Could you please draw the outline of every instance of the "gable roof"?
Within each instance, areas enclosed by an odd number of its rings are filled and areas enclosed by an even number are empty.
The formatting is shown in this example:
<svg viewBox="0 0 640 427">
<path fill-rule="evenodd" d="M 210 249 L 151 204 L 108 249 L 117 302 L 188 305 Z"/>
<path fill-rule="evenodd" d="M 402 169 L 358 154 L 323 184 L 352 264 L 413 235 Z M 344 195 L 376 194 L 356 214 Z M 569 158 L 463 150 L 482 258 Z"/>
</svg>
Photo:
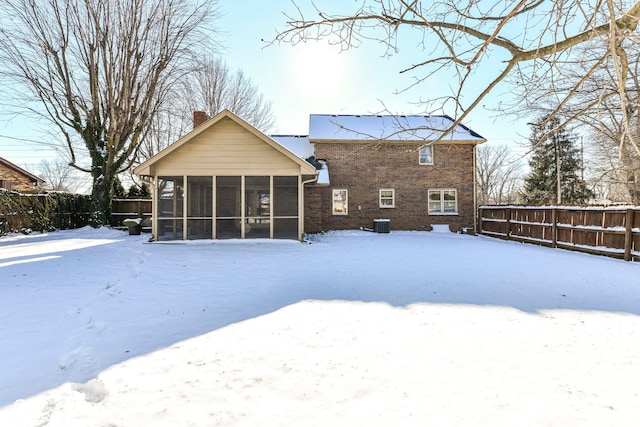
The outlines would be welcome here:
<svg viewBox="0 0 640 427">
<path fill-rule="evenodd" d="M 34 181 L 40 184 L 46 182 L 43 179 L 23 169 L 9 161 L 1 157 L 0 158 L 0 164 L 13 170 L 27 177 L 32 181 Z"/>
<path fill-rule="evenodd" d="M 263 133 L 241 118 L 230 111 L 225 109 L 213 117 L 180 138 L 175 142 L 138 166 L 134 170 L 134 174 L 151 176 L 151 167 L 156 163 L 166 157 L 180 148 L 196 137 L 204 133 L 221 121 L 225 119 L 230 119 L 265 143 L 273 148 L 299 165 L 304 174 L 316 175 L 315 167 L 310 164 L 287 148 Z"/>
<path fill-rule="evenodd" d="M 311 142 L 322 141 L 378 141 L 382 140 L 391 141 L 432 141 L 441 137 L 455 122 L 451 117 L 444 115 L 423 116 L 415 115 L 332 115 L 312 114 L 310 118 L 309 131 L 309 138 Z M 444 142 L 471 143 L 481 143 L 487 141 L 482 136 L 465 126 L 459 125 L 442 137 Z"/>
</svg>

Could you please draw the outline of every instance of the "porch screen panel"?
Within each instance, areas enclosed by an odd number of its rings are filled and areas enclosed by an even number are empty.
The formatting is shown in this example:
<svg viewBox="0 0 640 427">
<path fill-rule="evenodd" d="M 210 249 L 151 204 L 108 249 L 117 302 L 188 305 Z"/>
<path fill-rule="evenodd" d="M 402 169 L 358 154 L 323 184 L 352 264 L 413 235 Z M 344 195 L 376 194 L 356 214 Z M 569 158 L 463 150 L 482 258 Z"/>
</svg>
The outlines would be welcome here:
<svg viewBox="0 0 640 427">
<path fill-rule="evenodd" d="M 270 176 L 247 176 L 245 179 L 245 238 L 270 238 L 271 207 L 271 195 Z"/>
<path fill-rule="evenodd" d="M 273 204 L 275 217 L 298 217 L 298 176 L 276 176 L 273 178 L 274 196 L 274 202 Z"/>
<path fill-rule="evenodd" d="M 241 186 L 242 184 L 240 176 L 216 176 L 216 235 L 218 239 L 241 238 L 242 198 Z"/>
<path fill-rule="evenodd" d="M 162 176 L 158 177 L 157 224 L 158 222 L 157 240 L 171 240 L 182 239 L 183 235 L 183 221 L 184 177 Z"/>
<path fill-rule="evenodd" d="M 298 176 L 273 176 L 273 194 L 274 226 L 274 238 L 287 239 L 298 239 L 298 215 L 299 204 L 298 193 Z"/>
<path fill-rule="evenodd" d="M 279 239 L 299 239 L 298 230 L 298 218 L 274 218 L 274 238 Z"/>
<path fill-rule="evenodd" d="M 187 202 L 188 206 L 187 217 L 187 233 L 188 239 L 212 239 L 212 220 L 213 177 L 191 177 L 190 175 L 187 179 Z"/>
</svg>

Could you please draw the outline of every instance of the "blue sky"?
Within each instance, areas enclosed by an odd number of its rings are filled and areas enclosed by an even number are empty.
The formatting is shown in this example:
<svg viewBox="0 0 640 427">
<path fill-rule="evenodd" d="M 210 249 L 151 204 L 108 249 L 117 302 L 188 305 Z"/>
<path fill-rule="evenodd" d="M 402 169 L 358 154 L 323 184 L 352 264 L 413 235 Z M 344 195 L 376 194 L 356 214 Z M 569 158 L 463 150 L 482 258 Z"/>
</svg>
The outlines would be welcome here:
<svg viewBox="0 0 640 427">
<path fill-rule="evenodd" d="M 285 28 L 286 20 L 283 11 L 293 15 L 296 10 L 290 0 L 250 1 L 220 0 L 220 6 L 224 13 L 221 23 L 225 33 L 225 57 L 231 69 L 242 69 L 272 102 L 278 121 L 275 133 L 307 133 L 309 114 L 357 114 L 378 113 L 385 110 L 400 114 L 425 113 L 415 101 L 428 98 L 433 94 L 444 94 L 454 82 L 443 75 L 407 92 L 397 93 L 412 84 L 411 76 L 399 74 L 401 70 L 425 58 L 425 53 L 413 34 L 405 34 L 399 52 L 390 57 L 385 57 L 385 47 L 376 41 L 368 41 L 353 50 L 341 51 L 339 46 L 331 45 L 325 40 L 294 45 L 282 44 L 268 46 L 260 40 L 272 40 L 277 31 Z M 507 143 L 524 140 L 518 133 L 528 134 L 528 128 L 523 124 L 500 121 L 499 130 L 493 112 L 479 109 L 464 123 L 495 143 Z M 327 4 L 327 9 L 334 10 L 339 2 L 330 0 L 316 3 Z M 496 102 L 503 89 L 496 92 L 486 103 Z M 454 111 L 434 112 L 454 115 Z M 313 12 L 304 18 L 315 17 Z M 301 0 L 299 6 L 309 2 Z"/>
<path fill-rule="evenodd" d="M 366 42 L 356 49 L 341 52 L 339 46 L 330 45 L 327 41 L 310 42 L 293 46 L 286 44 L 266 45 L 265 41 L 273 39 L 277 29 L 284 29 L 286 21 L 284 13 L 295 14 L 295 8 L 290 0 L 218 0 L 222 15 L 218 22 L 224 48 L 221 53 L 231 70 L 242 69 L 272 103 L 277 123 L 272 133 L 285 134 L 307 134 L 309 114 L 372 114 L 386 111 L 401 114 L 421 114 L 425 111 L 414 102 L 442 93 L 454 82 L 443 75 L 407 92 L 397 94 L 412 83 L 410 76 L 401 75 L 399 71 L 426 57 L 425 53 L 412 34 L 405 34 L 399 53 L 385 58 L 385 47 L 374 41 Z M 53 148 L 34 143 L 6 138 L 5 136 L 30 140 L 51 140 L 41 129 L 39 123 L 18 118 L 10 120 L 0 116 L 0 155 L 17 164 L 37 172 L 40 160 L 58 156 Z M 516 141 L 524 142 L 529 132 L 525 123 L 514 123 L 504 119 L 496 120 L 493 112 L 479 108 L 464 123 L 488 139 L 490 144 L 510 144 L 517 150 Z M 351 6 L 354 2 L 328 0 L 317 2 L 333 9 L 337 6 Z M 496 94 L 486 100 L 486 104 L 494 103 L 505 89 L 501 87 Z M 453 111 L 433 112 L 454 115 Z"/>
</svg>

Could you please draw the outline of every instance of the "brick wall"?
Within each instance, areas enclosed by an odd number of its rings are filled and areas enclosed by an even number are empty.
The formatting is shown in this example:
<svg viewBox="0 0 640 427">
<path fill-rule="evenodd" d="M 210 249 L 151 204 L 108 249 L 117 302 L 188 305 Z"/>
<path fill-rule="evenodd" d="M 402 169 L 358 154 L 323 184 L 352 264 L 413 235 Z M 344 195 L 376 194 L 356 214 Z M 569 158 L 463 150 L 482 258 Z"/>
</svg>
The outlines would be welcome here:
<svg viewBox="0 0 640 427">
<path fill-rule="evenodd" d="M 33 182 L 27 177 L 17 171 L 0 164 L 0 180 L 2 183 L 1 187 L 10 190 L 22 192 L 30 192 L 36 189 Z"/>
<path fill-rule="evenodd" d="M 434 165 L 420 165 L 418 158 L 419 144 L 377 143 L 319 143 L 315 145 L 317 159 L 327 159 L 331 183 L 329 187 L 314 186 L 305 189 L 305 231 L 310 232 L 371 227 L 375 218 L 390 218 L 392 230 L 429 230 L 432 224 L 449 224 L 454 232 L 464 227 L 473 227 L 474 217 L 473 156 L 474 144 L 434 144 Z M 457 189 L 458 215 L 428 215 L 428 193 L 430 189 Z M 345 216 L 332 215 L 332 189 L 347 189 L 349 214 Z M 379 189 L 390 188 L 395 190 L 395 208 L 379 208 Z"/>
</svg>

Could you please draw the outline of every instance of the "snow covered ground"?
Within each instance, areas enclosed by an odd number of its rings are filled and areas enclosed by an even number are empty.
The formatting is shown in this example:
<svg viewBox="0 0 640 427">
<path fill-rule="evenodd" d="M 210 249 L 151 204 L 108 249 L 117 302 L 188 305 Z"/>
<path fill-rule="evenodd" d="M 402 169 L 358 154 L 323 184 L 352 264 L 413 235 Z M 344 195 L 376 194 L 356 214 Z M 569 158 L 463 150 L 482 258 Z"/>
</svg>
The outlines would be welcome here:
<svg viewBox="0 0 640 427">
<path fill-rule="evenodd" d="M 379 234 L 356 231 L 315 236 L 311 245 L 288 241 L 204 241 L 185 244 L 146 244 L 147 236 L 129 236 L 113 229 L 81 230 L 0 238 L 0 426 L 443 426 L 569 426 L 636 425 L 640 415 L 640 264 L 559 250 L 452 233 L 402 232 Z"/>
</svg>

